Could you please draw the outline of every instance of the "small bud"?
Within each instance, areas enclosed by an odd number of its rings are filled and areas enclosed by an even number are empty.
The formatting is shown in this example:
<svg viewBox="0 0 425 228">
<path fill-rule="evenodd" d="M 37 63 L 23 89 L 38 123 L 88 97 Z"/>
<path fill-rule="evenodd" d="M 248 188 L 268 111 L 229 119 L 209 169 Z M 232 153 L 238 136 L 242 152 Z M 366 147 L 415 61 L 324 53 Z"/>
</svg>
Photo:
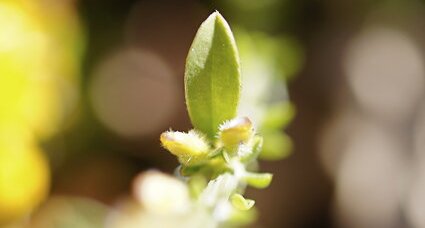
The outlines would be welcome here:
<svg viewBox="0 0 425 228">
<path fill-rule="evenodd" d="M 244 211 L 251 209 L 254 206 L 255 202 L 255 201 L 250 199 L 246 199 L 240 194 L 236 193 L 232 195 L 230 199 L 232 204 L 236 209 Z"/>
<path fill-rule="evenodd" d="M 273 175 L 270 173 L 247 173 L 244 179 L 250 186 L 261 189 L 265 188 L 269 186 L 272 180 Z"/>
<path fill-rule="evenodd" d="M 247 164 L 253 161 L 255 161 L 261 152 L 262 151 L 263 139 L 261 136 L 256 135 L 253 138 L 250 142 L 245 145 L 239 147 L 237 152 L 239 157 L 240 157 L 242 162 Z"/>
<path fill-rule="evenodd" d="M 232 150 L 237 146 L 242 143 L 246 143 L 247 142 L 252 138 L 254 131 L 251 121 L 246 117 L 241 117 L 243 118 L 236 118 L 226 122 L 221 125 L 219 131 L 220 129 L 219 137 L 224 145 L 227 149 Z"/>
<path fill-rule="evenodd" d="M 177 156 L 183 165 L 191 165 L 196 163 L 204 159 L 209 152 L 209 148 L 208 144 L 205 140 L 201 135 L 194 131 L 189 131 L 188 133 L 180 132 L 168 131 L 161 134 L 160 140 L 164 148 L 165 148 L 173 154 Z"/>
</svg>

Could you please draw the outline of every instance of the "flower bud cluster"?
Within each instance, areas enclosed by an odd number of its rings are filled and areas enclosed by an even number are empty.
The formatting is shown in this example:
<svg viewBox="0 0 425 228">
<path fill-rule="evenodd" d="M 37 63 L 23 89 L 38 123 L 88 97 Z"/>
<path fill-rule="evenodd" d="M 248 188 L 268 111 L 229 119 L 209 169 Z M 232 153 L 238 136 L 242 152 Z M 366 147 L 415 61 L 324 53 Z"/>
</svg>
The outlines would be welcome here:
<svg viewBox="0 0 425 228">
<path fill-rule="evenodd" d="M 253 152 L 253 147 L 258 147 L 258 144 L 254 143 L 255 133 L 252 123 L 246 116 L 241 118 L 236 118 L 225 122 L 219 127 L 217 136 L 215 142 L 208 141 L 206 137 L 202 135 L 202 133 L 192 130 L 186 133 L 177 131 L 167 131 L 161 134 L 160 140 L 164 148 L 177 157 L 180 162 L 183 166 L 195 166 L 209 163 L 212 164 L 217 164 L 217 160 L 213 158 L 220 153 L 226 153 L 233 156 L 239 154 L 245 156 Z M 260 148 L 256 148 L 257 151 Z"/>
</svg>

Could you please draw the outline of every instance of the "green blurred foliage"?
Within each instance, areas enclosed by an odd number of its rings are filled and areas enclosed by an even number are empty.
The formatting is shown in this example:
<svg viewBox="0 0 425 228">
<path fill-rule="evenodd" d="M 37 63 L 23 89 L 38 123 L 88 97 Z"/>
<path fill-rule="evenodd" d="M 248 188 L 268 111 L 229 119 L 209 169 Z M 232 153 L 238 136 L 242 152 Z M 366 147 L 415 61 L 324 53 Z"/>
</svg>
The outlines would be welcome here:
<svg viewBox="0 0 425 228">
<path fill-rule="evenodd" d="M 289 100 L 286 82 L 292 79 L 299 71 L 303 62 L 303 52 L 301 47 L 294 39 L 286 37 L 274 37 L 258 32 L 251 32 L 241 29 L 237 29 L 235 33 L 241 57 L 242 71 L 242 79 L 244 86 L 242 90 L 241 106 L 239 111 L 241 115 L 251 116 L 257 125 L 258 132 L 264 136 L 264 146 L 259 158 L 270 160 L 274 160 L 283 158 L 291 153 L 293 146 L 292 141 L 283 131 L 293 119 L 295 115 L 295 107 Z"/>
</svg>

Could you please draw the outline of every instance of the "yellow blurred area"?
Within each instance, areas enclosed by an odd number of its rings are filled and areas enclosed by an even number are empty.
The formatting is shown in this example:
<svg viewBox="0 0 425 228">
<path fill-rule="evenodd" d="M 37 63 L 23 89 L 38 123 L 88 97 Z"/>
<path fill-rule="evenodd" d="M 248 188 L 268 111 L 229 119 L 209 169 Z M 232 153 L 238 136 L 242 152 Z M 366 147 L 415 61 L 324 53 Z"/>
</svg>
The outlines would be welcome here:
<svg viewBox="0 0 425 228">
<path fill-rule="evenodd" d="M 0 224 L 27 213 L 43 199 L 47 193 L 49 184 L 49 172 L 47 162 L 34 141 L 32 141 L 30 135 L 23 130 L 15 126 L 8 126 L 2 125 L 0 132 L 0 220 Z"/>
<path fill-rule="evenodd" d="M 79 71 L 79 61 L 82 48 L 82 39 L 75 13 L 70 6 L 70 2 L 54 4 L 47 8 L 42 1 L 0 1 L 0 171 L 0 226 L 32 211 L 45 197 L 49 188 L 49 170 L 47 161 L 38 145 L 37 140 L 46 140 L 59 130 L 64 124 L 64 118 L 73 111 L 77 98 L 77 83 Z"/>
<path fill-rule="evenodd" d="M 4 121 L 18 123 L 24 126 L 28 126 L 38 137 L 44 139 L 53 134 L 63 121 L 64 115 L 71 111 L 75 104 L 77 93 L 75 86 L 77 81 L 78 69 L 79 41 L 75 34 L 80 34 L 76 22 L 56 13 L 52 14 L 37 9 L 34 4 L 19 4 L 19 1 L 5 1 L 0 3 L 0 27 L 1 31 L 0 38 L 0 123 Z M 64 20 L 60 27 L 51 21 Z M 63 32 L 65 27 L 69 32 Z M 50 8 L 43 8 L 44 11 Z"/>
<path fill-rule="evenodd" d="M 0 37 L 0 95 L 1 99 L 0 108 L 0 121 L 15 122 L 22 122 L 37 129 L 43 126 L 47 126 L 42 122 L 48 122 L 41 119 L 43 115 L 36 111 L 45 110 L 49 110 L 45 105 L 49 104 L 48 97 L 53 97 L 44 95 L 45 99 L 42 94 L 36 93 L 29 96 L 32 87 L 36 87 L 45 84 L 46 79 L 43 76 L 43 60 L 46 55 L 46 37 L 42 32 L 40 26 L 19 8 L 8 4 L 4 4 L 0 6 L 0 27 L 3 31 Z M 40 107 L 32 111 L 32 114 L 26 115 L 25 111 L 29 109 L 26 104 L 28 99 L 43 100 L 44 102 L 33 102 L 28 105 Z M 39 90 L 40 91 L 49 91 L 45 89 Z"/>
</svg>

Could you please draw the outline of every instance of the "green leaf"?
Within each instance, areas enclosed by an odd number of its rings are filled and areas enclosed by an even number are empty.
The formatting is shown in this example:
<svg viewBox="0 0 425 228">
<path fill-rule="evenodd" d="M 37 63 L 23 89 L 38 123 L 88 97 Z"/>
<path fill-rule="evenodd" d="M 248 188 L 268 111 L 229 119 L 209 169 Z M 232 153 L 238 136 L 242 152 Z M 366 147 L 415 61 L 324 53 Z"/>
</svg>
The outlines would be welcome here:
<svg viewBox="0 0 425 228">
<path fill-rule="evenodd" d="M 187 107 L 191 121 L 195 128 L 206 134 L 210 139 L 214 139 L 218 130 L 219 125 L 225 121 L 235 117 L 240 94 L 240 68 L 239 57 L 235 41 L 229 26 L 225 20 L 218 12 L 214 12 L 201 25 L 195 37 L 187 57 L 185 73 L 185 94 Z"/>
<path fill-rule="evenodd" d="M 237 209 L 245 211 L 248 210 L 254 206 L 255 202 L 255 201 L 250 199 L 246 199 L 240 194 L 236 193 L 231 196 L 231 202 L 233 206 Z"/>
<path fill-rule="evenodd" d="M 255 187 L 256 188 L 261 188 L 259 189 L 265 188 L 269 186 L 272 180 L 273 175 L 269 173 L 248 173 L 246 177 L 245 176 L 245 181 L 251 186 Z"/>
</svg>

